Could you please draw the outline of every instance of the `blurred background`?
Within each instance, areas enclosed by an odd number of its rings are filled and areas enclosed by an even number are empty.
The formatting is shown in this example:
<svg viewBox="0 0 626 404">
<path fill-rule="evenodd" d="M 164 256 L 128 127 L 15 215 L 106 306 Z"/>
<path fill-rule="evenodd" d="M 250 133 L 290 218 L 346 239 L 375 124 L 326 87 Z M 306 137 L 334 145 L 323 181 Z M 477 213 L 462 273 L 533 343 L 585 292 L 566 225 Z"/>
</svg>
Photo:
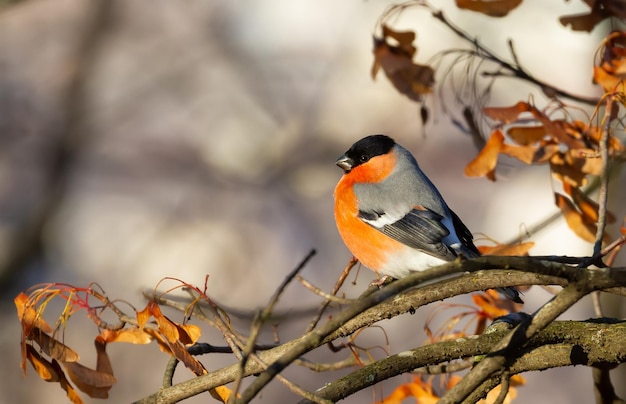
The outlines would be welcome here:
<svg viewBox="0 0 626 404">
<path fill-rule="evenodd" d="M 332 212 L 332 191 L 342 172 L 333 163 L 353 142 L 368 134 L 387 133 L 412 151 L 450 204 L 472 231 L 505 243 L 556 211 L 547 167 L 526 167 L 507 160 L 498 170 L 498 182 L 463 178 L 463 168 L 477 153 L 471 139 L 451 123 L 460 118 L 463 105 L 450 96 L 444 107 L 438 97 L 427 97 L 430 119 L 423 126 L 418 105 L 398 93 L 381 73 L 375 82 L 370 78 L 372 37 L 378 19 L 390 1 L 202 1 L 126 1 L 32 0 L 2 5 L 0 12 L 0 284 L 2 291 L 0 350 L 5 362 L 0 375 L 2 403 L 68 402 L 59 385 L 43 383 L 31 369 L 25 379 L 19 368 L 20 330 L 12 300 L 22 290 L 41 282 L 64 282 L 82 286 L 96 281 L 111 298 L 123 299 L 141 308 L 145 303 L 140 294 L 168 275 L 202 287 L 208 274 L 208 293 L 217 303 L 245 314 L 233 324 L 242 332 L 247 330 L 246 316 L 264 305 L 288 272 L 314 247 L 318 253 L 301 274 L 323 290 L 329 291 L 350 257 L 336 232 Z M 541 79 L 580 95 L 601 96 L 600 90 L 591 84 L 593 54 L 609 26 L 598 27 L 592 34 L 571 32 L 560 25 L 557 17 L 586 10 L 584 4 L 527 0 L 507 18 L 495 19 L 456 9 L 452 1 L 436 2 L 451 19 L 498 53 L 508 57 L 506 39 L 512 38 L 522 64 Z M 158 390 L 167 357 L 154 346 L 112 344 L 108 349 L 118 382 L 110 392 L 110 402 L 131 402 Z M 526 375 L 528 385 L 519 389 L 519 402 L 592 402 L 591 370 L 579 367 Z M 466 46 L 423 10 L 409 10 L 392 23 L 394 28 L 417 30 L 417 61 L 424 63 L 439 50 Z M 298 284 L 290 285 L 276 310 L 285 316 L 278 329 L 282 342 L 300 335 L 310 320 L 310 314 L 297 314 L 317 306 L 321 299 Z M 531 254 L 586 255 L 592 247 L 574 236 L 561 220 L 530 238 L 537 243 Z M 424 307 L 414 314 L 380 324 L 387 330 L 392 353 L 420 345 L 426 338 L 422 326 L 432 307 Z M 84 364 L 94 366 L 93 339 L 98 330 L 91 322 L 72 319 L 64 338 L 83 355 Z M 533 93 L 538 107 L 547 101 L 540 91 L 509 79 L 495 84 L 490 105 L 511 105 Z M 312 375 L 307 370 L 291 369 L 290 378 L 311 391 L 348 371 Z M 298 398 L 274 381 L 256 401 L 261 402 L 294 402 Z M 356 297 L 374 277 L 364 269 L 353 284 L 344 285 L 345 294 Z M 550 297 L 537 287 L 526 293 L 526 311 L 532 312 Z M 626 190 L 613 187 L 610 195 L 613 212 L 623 217 Z M 584 299 L 564 318 L 583 319 L 593 316 L 590 300 Z M 358 342 L 364 346 L 385 345 L 383 332 L 368 330 Z M 230 356 L 202 358 L 209 371 L 232 363 Z M 388 394 L 409 376 L 384 382 L 376 397 Z M 372 402 L 373 390 L 367 390 L 344 402 Z M 208 332 L 202 339 L 223 346 L 218 334 Z M 320 351 L 318 361 L 338 360 L 338 356 Z M 186 370 L 179 369 L 178 380 L 190 377 Z M 261 342 L 273 342 L 270 329 Z M 617 306 L 609 314 L 624 316 Z M 188 402 L 207 402 L 205 396 Z"/>
</svg>

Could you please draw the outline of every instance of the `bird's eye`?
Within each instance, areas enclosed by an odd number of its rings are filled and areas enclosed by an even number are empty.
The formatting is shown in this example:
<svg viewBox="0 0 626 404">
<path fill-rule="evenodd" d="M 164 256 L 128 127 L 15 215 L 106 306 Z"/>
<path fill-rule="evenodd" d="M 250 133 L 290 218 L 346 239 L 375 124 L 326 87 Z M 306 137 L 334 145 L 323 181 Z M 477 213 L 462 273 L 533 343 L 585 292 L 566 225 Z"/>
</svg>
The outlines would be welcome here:
<svg viewBox="0 0 626 404">
<path fill-rule="evenodd" d="M 365 155 L 361 155 L 359 159 L 361 163 L 364 163 L 368 161 L 369 160 L 369 156 Z"/>
</svg>

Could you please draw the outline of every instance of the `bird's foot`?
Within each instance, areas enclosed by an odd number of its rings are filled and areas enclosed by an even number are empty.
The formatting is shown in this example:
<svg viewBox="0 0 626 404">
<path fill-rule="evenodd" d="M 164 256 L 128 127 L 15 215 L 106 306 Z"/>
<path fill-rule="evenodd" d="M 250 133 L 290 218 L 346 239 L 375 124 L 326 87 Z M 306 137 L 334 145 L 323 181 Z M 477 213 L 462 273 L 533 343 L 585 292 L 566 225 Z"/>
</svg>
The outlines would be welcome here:
<svg viewBox="0 0 626 404">
<path fill-rule="evenodd" d="M 370 281 L 370 286 L 375 286 L 379 288 L 380 288 L 386 284 L 389 283 L 394 280 L 394 278 L 388 275 L 387 275 L 382 276 L 382 277 L 371 282 Z"/>
</svg>

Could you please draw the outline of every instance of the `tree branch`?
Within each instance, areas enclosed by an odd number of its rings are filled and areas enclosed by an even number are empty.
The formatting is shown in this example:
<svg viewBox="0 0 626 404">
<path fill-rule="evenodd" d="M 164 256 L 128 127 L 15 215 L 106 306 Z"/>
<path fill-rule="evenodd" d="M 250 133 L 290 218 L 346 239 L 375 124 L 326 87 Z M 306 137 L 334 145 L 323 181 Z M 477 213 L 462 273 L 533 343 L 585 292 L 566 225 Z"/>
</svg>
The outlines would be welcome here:
<svg viewBox="0 0 626 404">
<path fill-rule="evenodd" d="M 511 375 L 528 371 L 543 370 L 555 367 L 581 365 L 590 366 L 603 366 L 621 363 L 626 357 L 626 322 L 616 322 L 610 318 L 582 322 L 568 321 L 558 321 L 551 324 L 531 338 L 523 349 L 519 350 L 511 360 L 510 371 Z M 446 341 L 428 345 L 393 355 L 370 364 L 326 385 L 317 391 L 317 395 L 332 401 L 337 401 L 345 398 L 356 392 L 402 373 L 410 372 L 417 368 L 445 363 L 461 358 L 469 358 L 491 352 L 509 331 L 500 331 L 493 333 Z M 490 379 L 483 385 L 475 390 L 485 394 L 502 381 L 496 375 L 493 379 L 496 384 Z M 594 340 L 594 336 L 601 336 L 602 341 Z M 472 396 L 473 403 L 481 396 Z M 310 403 L 303 399 L 299 404 Z"/>
<path fill-rule="evenodd" d="M 565 98 L 585 104 L 595 106 L 600 100 L 596 98 L 586 97 L 570 93 L 564 90 L 557 88 L 550 84 L 540 80 L 528 73 L 522 68 L 518 61 L 511 41 L 509 41 L 509 47 L 513 55 L 515 64 L 509 63 L 481 44 L 476 38 L 472 38 L 471 36 L 449 21 L 445 16 L 441 10 L 438 10 L 427 4 L 434 18 L 440 21 L 459 37 L 472 44 L 476 50 L 471 52 L 476 56 L 482 59 L 487 60 L 496 64 L 509 73 L 506 77 L 513 77 L 527 81 L 541 89 L 544 93 Z M 502 73 L 497 73 L 493 75 L 505 75 Z"/>
<path fill-rule="evenodd" d="M 589 288 L 596 289 L 621 290 L 626 284 L 626 269 L 605 268 L 597 270 L 578 269 L 567 265 L 546 261 L 534 260 L 528 257 L 481 257 L 473 260 L 452 262 L 425 272 L 415 272 L 408 277 L 392 283 L 364 298 L 359 299 L 321 327 L 272 349 L 257 354 L 262 361 L 270 364 L 267 375 L 263 379 L 264 386 L 276 374 L 302 355 L 321 345 L 340 337 L 352 334 L 357 330 L 381 320 L 393 317 L 406 312 L 412 312 L 423 305 L 464 293 L 495 287 L 529 284 L 563 284 L 580 279 L 581 273 L 585 274 L 590 273 L 587 280 Z M 166 402 L 174 402 L 203 392 L 210 388 L 222 385 L 233 381 L 239 368 L 238 363 L 162 390 L 139 401 L 143 403 Z M 466 271 L 473 273 L 425 285 L 424 282 Z M 245 376 L 263 371 L 261 367 L 249 362 L 244 371 Z M 482 268 L 509 268 L 506 270 L 482 270 Z M 254 395 L 249 391 L 244 399 L 249 401 Z M 257 384 L 255 388 L 263 388 Z"/>
</svg>

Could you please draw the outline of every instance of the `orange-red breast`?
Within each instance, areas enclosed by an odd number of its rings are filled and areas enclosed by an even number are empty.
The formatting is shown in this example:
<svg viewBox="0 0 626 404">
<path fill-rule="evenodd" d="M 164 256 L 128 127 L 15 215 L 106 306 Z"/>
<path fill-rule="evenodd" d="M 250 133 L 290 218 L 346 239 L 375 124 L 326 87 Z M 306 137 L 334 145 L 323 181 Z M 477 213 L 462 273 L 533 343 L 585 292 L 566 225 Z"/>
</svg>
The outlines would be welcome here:
<svg viewBox="0 0 626 404">
<path fill-rule="evenodd" d="M 413 271 L 421 271 L 454 259 L 460 254 L 469 258 L 481 255 L 473 243 L 473 235 L 455 213 L 449 208 L 436 188 L 421 170 L 412 154 L 388 136 L 382 135 L 372 135 L 357 141 L 335 162 L 345 172 L 334 190 L 335 205 L 334 214 L 338 230 L 347 247 L 361 263 L 383 276 L 401 278 Z M 499 292 L 512 300 L 522 303 L 516 288 L 499 288 Z"/>
</svg>

